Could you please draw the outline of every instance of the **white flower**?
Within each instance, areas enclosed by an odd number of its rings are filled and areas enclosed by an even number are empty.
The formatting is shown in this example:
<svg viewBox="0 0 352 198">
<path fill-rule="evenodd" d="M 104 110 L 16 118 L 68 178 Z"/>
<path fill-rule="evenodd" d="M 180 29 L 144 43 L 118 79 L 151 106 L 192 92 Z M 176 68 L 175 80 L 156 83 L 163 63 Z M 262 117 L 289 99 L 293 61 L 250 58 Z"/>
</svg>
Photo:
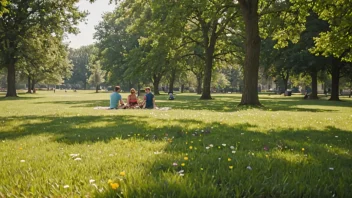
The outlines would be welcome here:
<svg viewBox="0 0 352 198">
<path fill-rule="evenodd" d="M 234 146 L 230 146 L 230 149 L 234 150 L 232 149 L 236 148 Z"/>
<path fill-rule="evenodd" d="M 209 147 L 213 147 L 213 144 L 210 144 Z"/>
<path fill-rule="evenodd" d="M 237 151 L 232 151 L 233 154 L 237 153 L 235 152 Z"/>
<path fill-rule="evenodd" d="M 65 189 L 70 187 L 68 186 L 70 185 L 64 185 L 63 188 L 65 188 Z"/>
<path fill-rule="evenodd" d="M 91 184 L 95 182 L 95 180 L 94 179 L 90 179 L 89 182 Z"/>
<path fill-rule="evenodd" d="M 181 177 L 185 175 L 183 174 L 179 174 Z"/>
<path fill-rule="evenodd" d="M 20 160 L 21 163 L 24 163 L 26 161 L 24 160 Z"/>
<path fill-rule="evenodd" d="M 180 174 L 185 172 L 183 171 L 185 170 L 181 170 L 177 173 L 181 173 Z"/>
<path fill-rule="evenodd" d="M 335 136 L 335 138 L 338 138 L 338 136 Z"/>
<path fill-rule="evenodd" d="M 98 189 L 97 185 L 95 184 L 91 184 L 97 189 Z"/>
<path fill-rule="evenodd" d="M 206 147 L 206 149 L 210 149 L 210 147 Z"/>
<path fill-rule="evenodd" d="M 157 151 L 153 153 L 156 155 L 163 153 L 160 151 L 161 152 Z"/>
<path fill-rule="evenodd" d="M 80 161 L 82 159 L 80 158 L 75 158 L 74 161 Z"/>
<path fill-rule="evenodd" d="M 247 166 L 248 171 L 249 170 L 252 170 L 251 166 Z"/>
<path fill-rule="evenodd" d="M 225 147 L 226 145 L 227 144 L 223 144 L 221 145 Z"/>
<path fill-rule="evenodd" d="M 334 168 L 332 167 L 330 167 L 329 170 L 334 170 Z"/>
<path fill-rule="evenodd" d="M 244 133 L 241 133 L 241 135 L 244 135 Z"/>
<path fill-rule="evenodd" d="M 221 159 L 222 158 L 218 158 L 219 162 Z"/>
<path fill-rule="evenodd" d="M 74 158 L 80 155 L 78 154 L 70 154 L 70 157 Z"/>
</svg>

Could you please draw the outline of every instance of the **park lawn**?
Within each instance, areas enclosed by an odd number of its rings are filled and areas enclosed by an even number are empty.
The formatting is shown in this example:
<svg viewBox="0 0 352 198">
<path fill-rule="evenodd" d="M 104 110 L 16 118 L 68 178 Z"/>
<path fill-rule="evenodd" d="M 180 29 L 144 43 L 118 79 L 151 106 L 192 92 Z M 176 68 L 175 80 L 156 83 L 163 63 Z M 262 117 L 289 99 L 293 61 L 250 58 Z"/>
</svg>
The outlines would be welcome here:
<svg viewBox="0 0 352 198">
<path fill-rule="evenodd" d="M 157 106 L 162 107 L 172 107 L 170 111 L 150 110 L 94 110 L 94 106 L 108 106 L 109 93 L 94 93 L 90 91 L 66 92 L 57 89 L 56 94 L 52 92 L 40 91 L 36 94 L 20 94 L 19 98 L 13 99 L 3 98 L 4 94 L 0 94 L 0 197 L 348 197 L 352 195 L 352 100 L 342 96 L 343 102 L 330 102 L 324 97 L 317 101 L 303 100 L 301 95 L 287 97 L 264 94 L 259 96 L 264 107 L 259 109 L 236 107 L 240 100 L 240 94 L 214 94 L 214 100 L 206 101 L 198 100 L 199 96 L 192 94 L 178 94 L 175 101 L 168 101 L 166 95 L 157 96 Z"/>
</svg>

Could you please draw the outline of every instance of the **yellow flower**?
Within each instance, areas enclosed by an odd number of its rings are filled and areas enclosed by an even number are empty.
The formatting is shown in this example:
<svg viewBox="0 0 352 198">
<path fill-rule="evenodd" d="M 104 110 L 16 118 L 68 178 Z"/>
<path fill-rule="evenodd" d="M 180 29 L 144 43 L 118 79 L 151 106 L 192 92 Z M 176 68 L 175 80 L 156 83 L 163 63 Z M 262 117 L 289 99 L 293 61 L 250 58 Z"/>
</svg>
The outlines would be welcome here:
<svg viewBox="0 0 352 198">
<path fill-rule="evenodd" d="M 228 158 L 229 163 L 231 160 L 231 158 Z"/>
<path fill-rule="evenodd" d="M 123 171 L 124 172 L 120 172 L 120 176 L 125 176 L 125 172 Z"/>
<path fill-rule="evenodd" d="M 201 168 L 199 169 L 202 171 L 205 169 Z"/>
<path fill-rule="evenodd" d="M 182 163 L 181 166 L 185 166 L 185 163 Z"/>
<path fill-rule="evenodd" d="M 233 166 L 229 166 L 229 169 L 233 169 Z"/>
<path fill-rule="evenodd" d="M 304 147 L 303 149 L 302 147 L 302 151 L 305 151 Z"/>
<path fill-rule="evenodd" d="M 188 160 L 188 157 L 184 157 L 184 160 Z"/>
<path fill-rule="evenodd" d="M 119 184 L 117 183 L 110 183 L 111 188 L 114 190 L 117 190 L 115 189 L 119 188 Z"/>
<path fill-rule="evenodd" d="M 266 155 L 267 158 L 269 158 L 269 155 Z"/>
<path fill-rule="evenodd" d="M 22 150 L 24 148 L 20 147 L 19 150 Z"/>
<path fill-rule="evenodd" d="M 190 145 L 189 149 L 193 149 L 192 145 L 191 147 Z"/>
<path fill-rule="evenodd" d="M 113 183 L 113 182 L 110 178 L 108 181 L 108 184 Z"/>
</svg>

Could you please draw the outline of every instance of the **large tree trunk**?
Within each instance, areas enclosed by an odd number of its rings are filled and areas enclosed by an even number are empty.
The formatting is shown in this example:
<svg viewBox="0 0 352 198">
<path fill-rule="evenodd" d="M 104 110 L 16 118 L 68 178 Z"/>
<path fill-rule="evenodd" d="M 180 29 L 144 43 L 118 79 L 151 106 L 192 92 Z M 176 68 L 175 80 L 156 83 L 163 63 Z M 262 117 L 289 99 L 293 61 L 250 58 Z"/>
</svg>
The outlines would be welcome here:
<svg viewBox="0 0 352 198">
<path fill-rule="evenodd" d="M 16 86 L 16 77 L 15 79 L 16 74 L 14 61 L 11 61 L 14 63 L 9 64 L 7 68 L 8 73 L 7 78 L 7 92 L 6 97 L 17 97 Z"/>
<path fill-rule="evenodd" d="M 202 95 L 200 99 L 212 99 L 211 96 L 211 79 L 212 73 L 213 59 L 213 55 L 210 56 L 212 57 L 207 57 L 206 60 L 206 65 L 204 73 L 203 84 L 203 88 Z M 206 55 L 209 56 L 211 55 Z"/>
<path fill-rule="evenodd" d="M 154 94 L 156 95 L 160 95 L 159 88 L 159 80 L 154 80 L 153 84 L 154 88 Z"/>
<path fill-rule="evenodd" d="M 240 6 L 244 20 L 245 24 L 246 46 L 245 52 L 244 73 L 244 84 L 242 97 L 240 105 L 251 105 L 255 106 L 260 105 L 258 94 L 258 82 L 259 64 L 260 46 L 261 40 L 259 36 L 259 26 L 258 21 L 259 23 L 258 8 L 258 0 L 239 0 Z"/>
<path fill-rule="evenodd" d="M 31 79 L 29 75 L 28 78 L 28 86 L 27 93 L 32 93 L 31 90 Z"/>
<path fill-rule="evenodd" d="M 332 79 L 332 83 L 331 96 L 329 100 L 334 101 L 340 101 L 339 96 L 339 88 L 340 70 L 340 66 L 341 62 L 335 59 L 334 58 L 331 71 Z"/>
<path fill-rule="evenodd" d="M 318 80 L 317 73 L 318 72 L 314 71 L 310 73 L 312 80 L 311 84 L 312 88 L 312 92 L 309 97 L 311 99 L 318 99 L 317 86 L 318 88 Z"/>
<path fill-rule="evenodd" d="M 32 89 L 32 93 L 36 93 L 36 91 L 35 86 L 36 82 L 33 78 L 32 80 L 31 89 Z"/>
<path fill-rule="evenodd" d="M 202 75 L 198 75 L 197 78 L 197 91 L 196 89 L 197 94 L 201 94 L 202 92 L 202 79 L 203 81 Z"/>
</svg>

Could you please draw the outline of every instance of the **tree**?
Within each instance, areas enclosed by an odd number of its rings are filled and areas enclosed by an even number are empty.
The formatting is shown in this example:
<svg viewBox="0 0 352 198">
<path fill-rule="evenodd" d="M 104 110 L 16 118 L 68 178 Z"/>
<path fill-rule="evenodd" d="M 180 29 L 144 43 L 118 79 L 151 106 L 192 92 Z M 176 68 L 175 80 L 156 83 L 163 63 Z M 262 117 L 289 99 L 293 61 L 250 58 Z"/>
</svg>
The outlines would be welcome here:
<svg viewBox="0 0 352 198">
<path fill-rule="evenodd" d="M 17 96 L 16 89 L 16 80 L 15 80 L 17 64 L 22 55 L 20 51 L 18 50 L 21 43 L 33 26 L 37 26 L 38 34 L 53 34 L 62 39 L 64 32 L 76 33 L 77 31 L 74 25 L 85 16 L 85 12 L 79 12 L 77 7 L 75 5 L 76 1 L 69 0 L 57 1 L 43 1 L 29 0 L 25 1 L 17 0 L 13 0 L 3 7 L 8 11 L 0 16 L 0 39 L 1 43 L 0 48 L 1 52 L 0 56 L 1 66 L 6 67 L 8 72 L 7 83 L 7 92 L 6 96 Z"/>
<path fill-rule="evenodd" d="M 91 74 L 89 78 L 89 83 L 94 85 L 96 88 L 96 93 L 98 93 L 99 87 L 101 83 L 105 82 L 105 80 L 104 78 L 106 73 L 102 68 L 100 64 L 100 61 L 96 61 L 95 63 L 91 65 L 91 69 L 90 70 Z"/>
</svg>

